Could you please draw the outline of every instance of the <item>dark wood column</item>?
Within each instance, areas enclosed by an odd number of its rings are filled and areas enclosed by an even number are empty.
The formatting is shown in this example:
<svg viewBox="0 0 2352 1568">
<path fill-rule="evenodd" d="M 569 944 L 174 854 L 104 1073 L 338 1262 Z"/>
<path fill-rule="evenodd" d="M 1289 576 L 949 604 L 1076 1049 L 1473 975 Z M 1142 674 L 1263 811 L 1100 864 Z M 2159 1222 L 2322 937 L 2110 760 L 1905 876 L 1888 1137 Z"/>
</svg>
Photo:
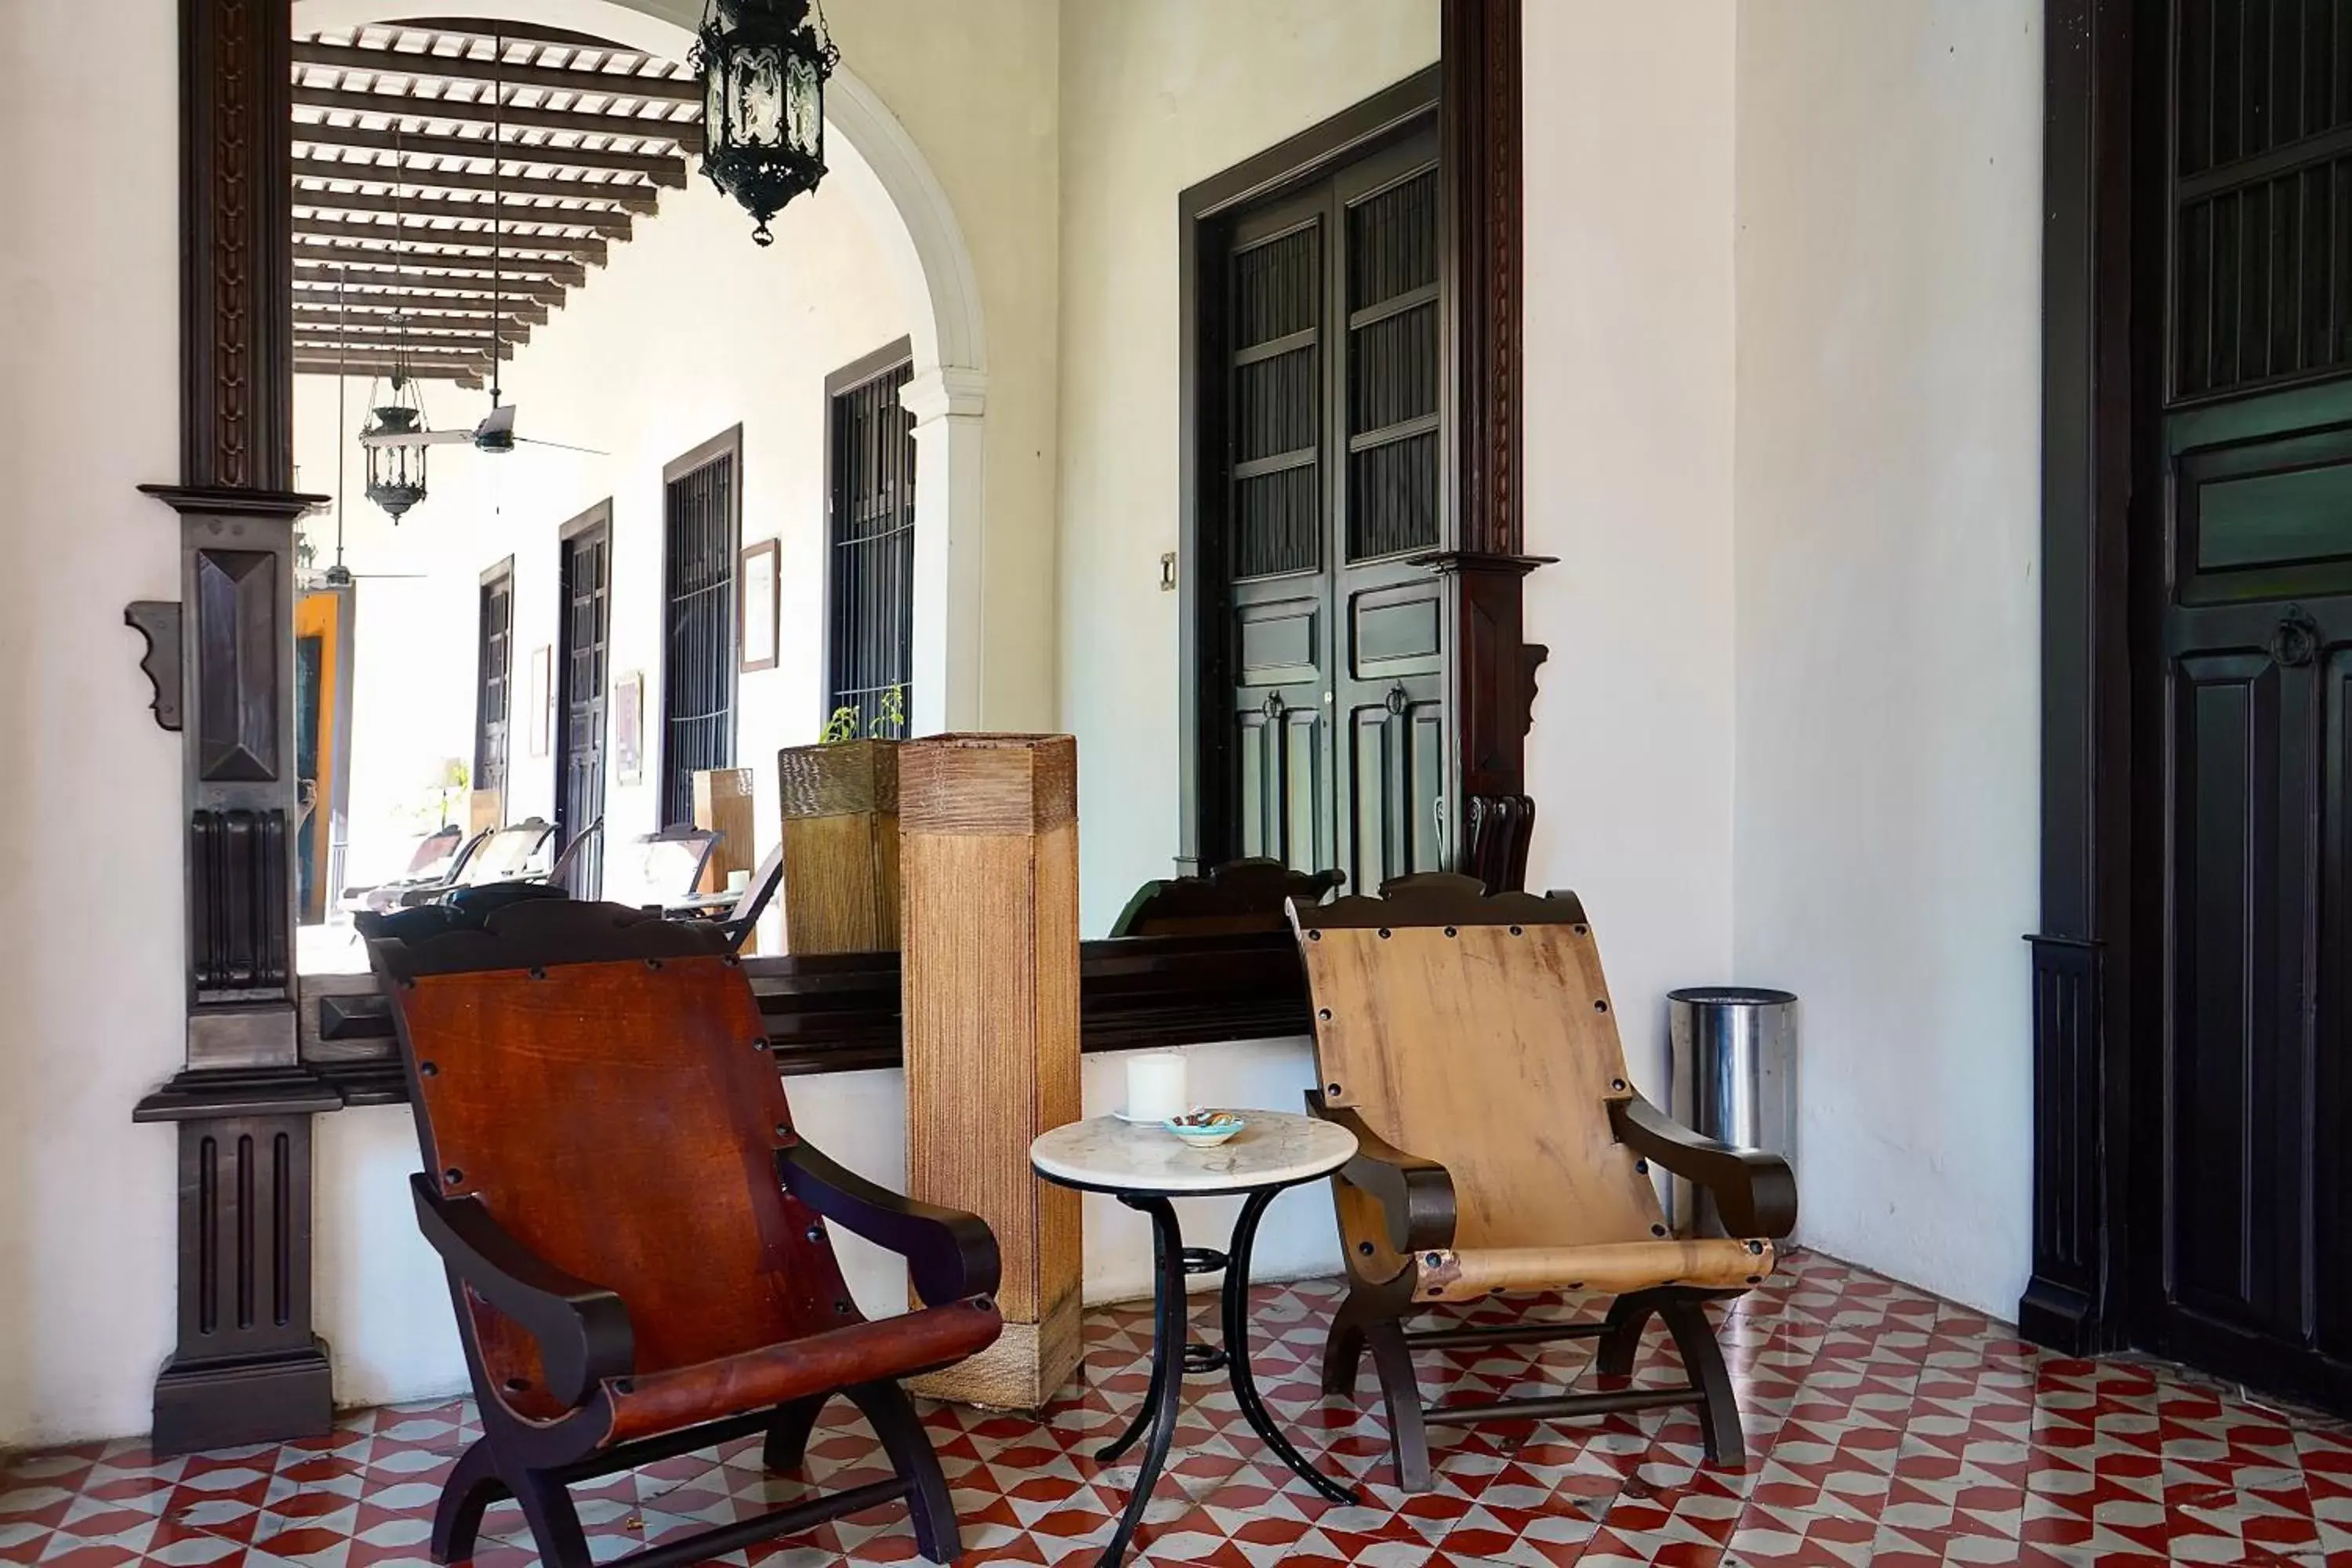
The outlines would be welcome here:
<svg viewBox="0 0 2352 1568">
<path fill-rule="evenodd" d="M 2045 121 L 2042 886 L 2041 931 L 2032 935 L 2034 1269 L 2017 1312 L 2025 1337 L 2073 1354 L 2121 1346 L 2125 1045 L 2128 1038 L 2131 801 L 2127 551 L 2133 440 L 2132 251 L 2134 10 L 2132 0 L 2053 0 L 2047 9 Z"/>
<path fill-rule="evenodd" d="M 1531 721 L 1536 671 L 1548 651 L 1524 640 L 1523 578 L 1544 560 L 1523 553 L 1521 353 L 1522 317 L 1521 0 L 1444 0 L 1441 130 L 1450 295 L 1446 474 L 1454 526 L 1454 546 L 1428 563 L 1450 580 L 1447 606 L 1454 681 L 1455 747 L 1449 769 L 1449 795 L 1456 802 L 1460 868 L 1498 889 L 1523 887 L 1534 805 L 1526 792 L 1525 742 Z"/>
<path fill-rule="evenodd" d="M 289 0 L 184 0 L 182 7 L 183 181 L 183 471 L 179 484 L 143 487 L 178 515 L 181 599 L 131 605 L 126 617 L 147 637 L 157 721 L 183 736 L 188 1022 L 184 1069 L 137 1105 L 135 1120 L 176 1122 L 180 1134 L 178 1346 L 156 1384 L 153 1447 L 164 1453 L 313 1434 L 330 1426 L 332 1402 L 325 1349 L 310 1326 L 311 1115 L 341 1106 L 341 1097 L 300 1065 L 297 1039 L 293 829 L 299 819 L 292 661 L 293 524 L 314 498 L 291 495 Z"/>
</svg>

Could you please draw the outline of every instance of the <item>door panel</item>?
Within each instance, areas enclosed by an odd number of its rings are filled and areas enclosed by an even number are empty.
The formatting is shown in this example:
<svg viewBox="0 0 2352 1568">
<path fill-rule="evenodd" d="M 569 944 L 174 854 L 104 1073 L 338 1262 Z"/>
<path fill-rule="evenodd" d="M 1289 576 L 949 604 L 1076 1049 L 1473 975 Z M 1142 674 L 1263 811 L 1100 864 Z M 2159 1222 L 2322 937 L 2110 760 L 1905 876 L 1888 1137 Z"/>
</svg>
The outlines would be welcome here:
<svg viewBox="0 0 2352 1568">
<path fill-rule="evenodd" d="M 2205 655 L 2182 660 L 2175 680 L 2178 703 L 2176 1008 L 2180 1026 L 2173 1052 L 2172 1179 L 2176 1296 L 2184 1307 L 2249 1326 L 2267 1322 L 2275 1307 L 2280 1263 L 2265 1223 L 2280 1200 L 2276 1170 L 2256 1155 L 2292 1132 L 2281 1095 L 2280 1019 L 2266 976 L 2277 973 L 2280 901 L 2278 760 L 2282 715 L 2279 672 L 2265 656 Z"/>
<path fill-rule="evenodd" d="M 1443 586 L 1421 558 L 1439 545 L 1444 532 L 1439 497 L 1439 299 L 1436 149 L 1432 139 L 1414 139 L 1339 172 L 1334 193 L 1349 242 L 1332 284 L 1346 325 L 1336 378 L 1345 388 L 1343 426 L 1335 437 L 1347 452 L 1339 501 L 1344 552 L 1332 586 L 1349 637 L 1335 690 L 1335 708 L 1354 743 L 1342 750 L 1338 786 L 1349 835 L 1338 861 L 1358 890 L 1374 891 L 1387 878 L 1443 868 L 1444 670 Z"/>
<path fill-rule="evenodd" d="M 2352 1248 L 2344 1239 L 2352 1236 L 2352 1149 L 2347 1149 L 2346 1107 L 2352 1107 L 2352 648 L 2337 647 L 2320 662 L 2319 825 L 2318 955 L 2314 973 L 2313 1152 L 2311 1234 L 2329 1242 L 2315 1248 L 2315 1347 L 2324 1363 L 2352 1367 Z"/>
<path fill-rule="evenodd" d="M 1323 719 L 1330 689 L 1332 649 L 1327 562 L 1328 501 L 1323 430 L 1325 368 L 1323 300 L 1327 216 L 1321 200 L 1310 195 L 1265 208 L 1237 224 L 1230 266 L 1232 345 L 1225 445 L 1230 457 L 1229 554 L 1232 700 L 1237 734 L 1239 854 L 1269 857 L 1305 871 L 1329 867 L 1334 845 L 1331 740 Z"/>
<path fill-rule="evenodd" d="M 1330 785 L 1328 772 L 1330 743 L 1318 710 L 1294 710 L 1284 708 L 1279 692 L 1268 693 L 1265 709 L 1240 715 L 1237 752 L 1241 764 L 1239 800 L 1243 855 L 1268 857 L 1297 869 L 1313 870 L 1331 864 Z"/>
</svg>

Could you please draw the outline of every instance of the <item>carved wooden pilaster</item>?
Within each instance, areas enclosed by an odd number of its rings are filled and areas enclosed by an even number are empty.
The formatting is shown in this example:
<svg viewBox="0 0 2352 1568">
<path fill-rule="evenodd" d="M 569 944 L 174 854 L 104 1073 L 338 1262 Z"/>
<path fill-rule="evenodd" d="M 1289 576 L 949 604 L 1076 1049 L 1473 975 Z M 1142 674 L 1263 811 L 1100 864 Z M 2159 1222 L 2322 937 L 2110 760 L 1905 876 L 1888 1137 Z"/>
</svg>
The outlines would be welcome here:
<svg viewBox="0 0 2352 1568">
<path fill-rule="evenodd" d="M 182 0 L 183 201 L 183 478 L 187 488 L 285 491 L 292 481 L 291 381 L 290 0 Z"/>
<path fill-rule="evenodd" d="M 153 1447 L 165 1453 L 323 1433 L 332 1420 L 328 1357 L 310 1328 L 311 1117 L 342 1100 L 300 1064 L 296 1026 L 294 826 L 299 820 L 293 671 L 294 522 L 317 498 L 291 494 L 289 82 L 290 0 L 184 0 L 182 6 L 183 322 L 183 482 L 145 488 L 179 515 L 181 597 L 175 605 L 142 601 L 125 615 L 146 638 L 158 720 L 182 735 L 185 860 L 187 1022 L 185 1069 L 139 1102 L 134 1119 L 179 1124 L 178 1345 L 156 1384 Z"/>
<path fill-rule="evenodd" d="M 1523 578 L 1546 559 L 1525 555 L 1522 468 L 1521 0 L 1444 0 L 1441 135 L 1452 302 L 1446 395 L 1453 411 L 1445 480 L 1452 504 L 1454 547 L 1429 563 L 1450 579 L 1448 607 L 1454 659 L 1455 750 L 1450 766 L 1448 797 L 1456 802 L 1457 868 L 1498 889 L 1522 888 L 1534 805 L 1526 794 L 1525 741 L 1531 721 L 1536 670 L 1547 651 L 1524 640 Z"/>
</svg>

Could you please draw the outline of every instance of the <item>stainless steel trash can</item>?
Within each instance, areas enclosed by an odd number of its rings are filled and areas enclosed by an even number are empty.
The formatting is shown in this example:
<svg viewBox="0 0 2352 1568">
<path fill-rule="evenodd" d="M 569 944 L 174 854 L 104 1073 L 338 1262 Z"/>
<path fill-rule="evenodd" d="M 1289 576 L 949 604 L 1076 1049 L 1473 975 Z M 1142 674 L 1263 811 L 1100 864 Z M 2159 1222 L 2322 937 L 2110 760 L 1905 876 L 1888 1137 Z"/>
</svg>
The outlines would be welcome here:
<svg viewBox="0 0 2352 1568">
<path fill-rule="evenodd" d="M 1669 993 L 1671 1106 L 1674 1117 L 1695 1131 L 1738 1147 L 1778 1152 L 1794 1163 L 1797 1109 L 1797 996 L 1783 990 L 1719 986 L 1682 989 Z M 1670 1217 L 1679 1235 L 1724 1235 L 1711 1196 L 1677 1175 L 1672 1184 Z"/>
</svg>

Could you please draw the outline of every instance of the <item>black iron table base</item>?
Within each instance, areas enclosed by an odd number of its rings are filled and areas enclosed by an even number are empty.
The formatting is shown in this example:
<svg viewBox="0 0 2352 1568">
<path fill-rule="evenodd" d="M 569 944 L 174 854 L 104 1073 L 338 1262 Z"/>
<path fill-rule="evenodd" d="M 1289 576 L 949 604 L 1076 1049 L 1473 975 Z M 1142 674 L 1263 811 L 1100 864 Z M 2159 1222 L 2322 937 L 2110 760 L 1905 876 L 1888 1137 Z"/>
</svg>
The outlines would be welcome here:
<svg viewBox="0 0 2352 1568">
<path fill-rule="evenodd" d="M 1119 1192 L 1119 1202 L 1151 1217 L 1155 1245 L 1155 1314 L 1151 1379 L 1144 1401 L 1121 1436 L 1097 1453 L 1101 1463 L 1114 1463 L 1149 1434 L 1130 1498 L 1101 1563 L 1108 1568 L 1123 1563 L 1167 1459 L 1180 1413 L 1183 1376 L 1225 1370 L 1242 1413 L 1250 1426 L 1290 1468 L 1334 1503 L 1357 1503 L 1357 1493 L 1315 1470 L 1276 1426 L 1258 1394 L 1250 1361 L 1248 1298 L 1251 1255 L 1260 1220 L 1282 1185 L 1252 1188 L 1245 1197 L 1226 1252 L 1184 1246 L 1178 1218 L 1169 1196 Z M 1222 1347 L 1191 1341 L 1186 1278 L 1222 1270 Z"/>
</svg>

